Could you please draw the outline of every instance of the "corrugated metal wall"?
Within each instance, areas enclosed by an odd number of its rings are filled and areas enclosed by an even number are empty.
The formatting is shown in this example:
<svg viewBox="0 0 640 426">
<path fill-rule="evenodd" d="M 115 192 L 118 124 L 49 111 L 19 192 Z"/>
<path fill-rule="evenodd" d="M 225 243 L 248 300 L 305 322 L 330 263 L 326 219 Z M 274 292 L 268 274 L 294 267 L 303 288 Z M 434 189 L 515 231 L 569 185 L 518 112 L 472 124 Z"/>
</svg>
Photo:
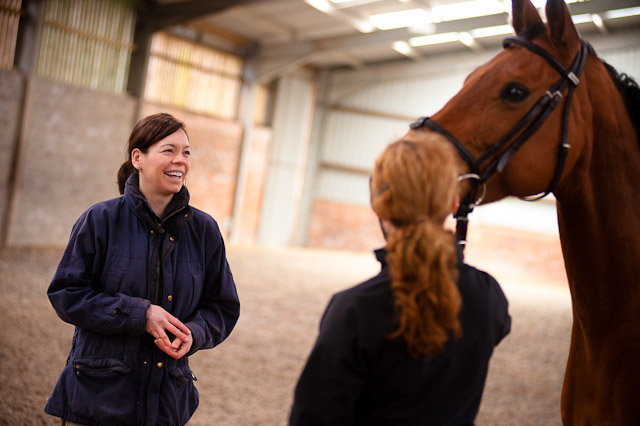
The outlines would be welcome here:
<svg viewBox="0 0 640 426">
<path fill-rule="evenodd" d="M 237 56 L 226 53 L 162 32 L 153 35 L 149 65 L 149 70 L 145 93 L 145 100 L 159 104 L 175 107 L 192 112 L 201 113 L 227 119 L 236 119 L 242 74 L 243 60 Z"/>
<path fill-rule="evenodd" d="M 273 134 L 269 156 L 257 242 L 261 245 L 272 247 L 285 247 L 293 243 L 300 211 L 306 161 L 308 152 L 308 143 L 315 100 L 315 81 L 303 73 L 297 73 L 279 79 L 274 108 Z"/>
<path fill-rule="evenodd" d="M 45 12 L 37 70 L 38 76 L 84 87 L 118 93 L 125 92 L 131 53 L 133 49 L 133 35 L 135 23 L 135 9 L 132 1 L 96 0 L 48 0 L 45 4 Z"/>
<path fill-rule="evenodd" d="M 18 27 L 19 19 L 21 11 L 21 0 L 0 0 L 0 69 L 12 70 L 14 59 Z"/>
<path fill-rule="evenodd" d="M 386 145 L 405 134 L 409 123 L 420 116 L 434 113 L 461 88 L 464 77 L 475 67 L 470 66 L 460 69 L 431 73 L 427 76 L 405 77 L 401 71 L 394 76 L 366 76 L 354 84 L 353 75 L 347 76 L 337 75 L 330 79 L 326 104 L 326 115 L 321 133 L 315 198 L 350 204 L 368 205 L 368 184 L 369 174 L 375 159 Z"/>
</svg>

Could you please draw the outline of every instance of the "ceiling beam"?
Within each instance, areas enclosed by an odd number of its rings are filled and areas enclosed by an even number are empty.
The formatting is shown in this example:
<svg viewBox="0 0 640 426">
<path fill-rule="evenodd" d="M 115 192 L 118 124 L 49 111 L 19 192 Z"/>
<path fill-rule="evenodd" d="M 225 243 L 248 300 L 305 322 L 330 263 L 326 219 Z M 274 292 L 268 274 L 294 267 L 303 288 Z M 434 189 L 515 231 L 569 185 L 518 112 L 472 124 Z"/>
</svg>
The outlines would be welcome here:
<svg viewBox="0 0 640 426">
<path fill-rule="evenodd" d="M 587 13 L 600 13 L 613 10 L 635 7 L 639 6 L 638 0 L 589 0 L 591 1 L 572 3 L 567 5 L 572 15 L 575 15 Z"/>
<path fill-rule="evenodd" d="M 319 61 L 337 60 L 355 70 L 362 69 L 364 65 L 361 61 L 337 51 L 318 51 L 281 61 L 262 61 L 258 63 L 258 71 L 255 80 L 262 83 L 266 83 Z"/>
<path fill-rule="evenodd" d="M 157 0 L 145 0 L 138 3 L 138 19 L 144 21 L 148 24 L 151 31 L 157 31 L 172 26 L 185 23 L 203 16 L 220 12 L 230 7 L 258 3 L 263 3 L 270 0 L 189 0 L 170 3 L 162 3 Z"/>
</svg>

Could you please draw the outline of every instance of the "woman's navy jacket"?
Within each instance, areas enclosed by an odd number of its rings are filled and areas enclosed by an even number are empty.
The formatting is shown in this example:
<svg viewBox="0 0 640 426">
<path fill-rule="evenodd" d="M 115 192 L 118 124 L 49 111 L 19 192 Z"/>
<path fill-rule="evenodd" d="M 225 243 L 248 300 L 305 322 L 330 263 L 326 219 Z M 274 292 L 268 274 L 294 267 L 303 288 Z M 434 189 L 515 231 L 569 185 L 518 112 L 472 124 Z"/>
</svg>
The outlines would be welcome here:
<svg viewBox="0 0 640 426">
<path fill-rule="evenodd" d="M 175 361 L 156 347 L 151 336 L 145 332 L 146 312 L 151 302 L 158 305 L 179 319 L 192 331 L 193 343 L 189 354 L 218 345 L 230 334 L 239 316 L 239 301 L 231 272 L 226 259 L 224 243 L 217 224 L 211 216 L 188 205 L 189 196 L 185 187 L 174 197 L 162 221 L 155 217 L 138 188 L 138 176 L 134 173 L 127 182 L 124 195 L 95 205 L 84 212 L 73 227 L 70 240 L 48 290 L 49 299 L 60 318 L 76 326 L 69 357 L 45 409 L 46 413 L 85 425 L 185 425 L 196 409 L 200 398 L 193 382 L 197 379 L 190 369 L 187 356 Z"/>
</svg>

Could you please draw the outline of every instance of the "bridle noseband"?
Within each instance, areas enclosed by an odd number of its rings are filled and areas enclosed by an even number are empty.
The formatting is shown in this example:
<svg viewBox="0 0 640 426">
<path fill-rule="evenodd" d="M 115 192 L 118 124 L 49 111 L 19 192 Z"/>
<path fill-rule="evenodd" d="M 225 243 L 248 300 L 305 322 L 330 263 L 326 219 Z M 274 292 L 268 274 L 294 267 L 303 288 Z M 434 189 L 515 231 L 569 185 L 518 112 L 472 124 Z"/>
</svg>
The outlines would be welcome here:
<svg viewBox="0 0 640 426">
<path fill-rule="evenodd" d="M 469 192 L 465 195 L 455 216 L 457 221 L 456 232 L 458 243 L 465 248 L 468 223 L 468 215 L 482 200 L 486 191 L 486 182 L 496 173 L 502 172 L 511 158 L 517 151 L 541 126 L 562 99 L 564 90 L 568 87 L 564 108 L 561 140 L 556 167 L 551 181 L 546 191 L 535 196 L 524 198 L 528 201 L 534 201 L 545 197 L 553 191 L 561 178 L 570 145 L 568 140 L 569 113 L 574 91 L 579 83 L 579 78 L 585 65 L 588 49 L 586 42 L 581 42 L 580 48 L 569 69 L 565 69 L 554 57 L 541 47 L 522 37 L 515 36 L 506 38 L 503 42 L 503 47 L 507 48 L 515 44 L 520 45 L 540 56 L 562 76 L 509 131 L 477 159 L 471 153 L 456 137 L 429 117 L 422 117 L 410 125 L 411 129 L 422 130 L 426 127 L 446 137 L 454 146 L 469 168 L 468 173 L 459 177 L 459 181 L 471 180 Z M 480 198 L 476 199 L 479 184 L 483 186 L 483 193 Z M 486 163 L 485 168 L 480 169 Z"/>
</svg>

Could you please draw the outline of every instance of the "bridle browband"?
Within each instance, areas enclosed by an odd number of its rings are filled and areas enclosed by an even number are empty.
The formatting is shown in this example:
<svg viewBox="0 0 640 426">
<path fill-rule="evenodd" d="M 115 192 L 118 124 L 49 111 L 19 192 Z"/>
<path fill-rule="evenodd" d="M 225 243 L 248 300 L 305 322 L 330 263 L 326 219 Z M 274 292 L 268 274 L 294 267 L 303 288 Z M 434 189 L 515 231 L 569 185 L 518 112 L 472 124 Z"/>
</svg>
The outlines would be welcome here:
<svg viewBox="0 0 640 426">
<path fill-rule="evenodd" d="M 504 39 L 502 47 L 507 48 L 515 44 L 520 45 L 540 56 L 562 76 L 508 132 L 477 159 L 471 153 L 456 137 L 429 117 L 423 117 L 410 124 L 411 129 L 421 130 L 425 127 L 442 135 L 452 143 L 469 168 L 468 173 L 460 176 L 459 181 L 470 179 L 471 183 L 469 191 L 462 200 L 460 206 L 454 216 L 457 222 L 456 230 L 457 242 L 465 248 L 468 223 L 468 216 L 481 201 L 486 192 L 486 182 L 496 173 L 502 172 L 511 158 L 517 151 L 541 126 L 562 99 L 564 90 L 568 87 L 564 108 L 561 140 L 556 167 L 551 181 L 546 191 L 535 196 L 523 198 L 528 201 L 534 201 L 545 197 L 553 191 L 561 178 L 570 145 L 568 139 L 569 113 L 574 91 L 579 83 L 579 78 L 585 65 L 588 49 L 586 43 L 582 42 L 580 48 L 569 69 L 565 69 L 554 57 L 541 47 L 522 37 L 515 36 Z M 478 200 L 476 197 L 479 184 L 483 186 L 483 192 Z M 487 162 L 489 163 L 481 170 L 481 166 Z"/>
</svg>

